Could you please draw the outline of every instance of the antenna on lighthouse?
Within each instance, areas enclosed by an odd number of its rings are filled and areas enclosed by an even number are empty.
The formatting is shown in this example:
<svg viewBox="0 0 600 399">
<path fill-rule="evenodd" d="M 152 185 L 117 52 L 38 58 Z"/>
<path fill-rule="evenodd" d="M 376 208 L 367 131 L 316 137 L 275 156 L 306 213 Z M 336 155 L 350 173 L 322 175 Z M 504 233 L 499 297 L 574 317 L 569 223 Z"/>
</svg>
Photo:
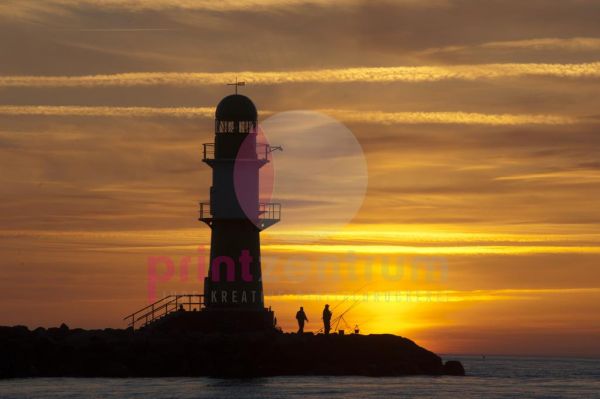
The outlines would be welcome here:
<svg viewBox="0 0 600 399">
<path fill-rule="evenodd" d="M 236 83 L 227 83 L 227 85 L 231 86 L 235 86 L 235 93 L 237 96 L 238 92 L 238 87 L 243 86 L 245 86 L 245 81 L 239 82 L 238 83 L 237 76 L 235 82 Z"/>
</svg>

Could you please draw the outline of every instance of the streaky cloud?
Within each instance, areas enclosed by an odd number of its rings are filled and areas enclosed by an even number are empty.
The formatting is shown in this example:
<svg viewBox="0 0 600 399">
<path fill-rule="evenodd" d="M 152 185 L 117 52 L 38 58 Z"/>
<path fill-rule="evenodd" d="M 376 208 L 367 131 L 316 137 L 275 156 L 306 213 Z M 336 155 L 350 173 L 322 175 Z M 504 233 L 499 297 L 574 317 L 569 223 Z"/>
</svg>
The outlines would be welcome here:
<svg viewBox="0 0 600 399">
<path fill-rule="evenodd" d="M 557 294 L 593 294 L 600 293 L 600 288 L 584 288 L 577 287 L 573 288 L 525 288 L 461 290 L 454 290 L 442 289 L 413 292 L 414 296 L 431 296 L 434 298 L 444 297 L 444 301 L 456 302 L 461 301 L 485 301 L 494 300 L 523 299 L 532 295 Z M 272 294 L 267 296 L 270 300 L 291 301 L 297 302 L 301 300 L 307 300 L 322 301 L 324 296 L 329 300 L 345 301 L 351 298 L 355 300 L 360 299 L 365 300 L 370 296 L 377 295 L 382 298 L 401 295 L 402 290 L 398 291 L 385 291 L 361 293 L 339 293 L 326 291 L 318 293 L 313 292 L 306 294 L 296 294 L 281 292 Z"/>
<path fill-rule="evenodd" d="M 538 38 L 517 40 L 497 41 L 486 42 L 474 45 L 455 45 L 437 48 L 428 48 L 419 53 L 425 55 L 439 53 L 450 53 L 463 52 L 469 50 L 481 49 L 500 50 L 553 50 L 576 51 L 595 51 L 600 49 L 600 38 L 592 37 L 575 37 L 571 38 Z"/>
<path fill-rule="evenodd" d="M 206 107 L 125 107 L 99 106 L 21 106 L 5 105 L 0 107 L 0 115 L 27 116 L 73 116 L 126 117 L 153 117 L 160 116 L 189 118 L 200 117 L 205 118 L 214 117 L 214 108 Z"/>
<path fill-rule="evenodd" d="M 600 246 L 590 246 L 532 245 L 480 245 L 426 246 L 394 245 L 334 245 L 325 244 L 308 246 L 299 244 L 268 244 L 263 246 L 266 253 L 297 253 L 302 252 L 328 254 L 339 254 L 376 255 L 409 254 L 436 255 L 521 255 L 544 254 L 600 254 Z"/>
<path fill-rule="evenodd" d="M 35 11 L 42 13 L 49 13 L 75 9 L 85 7 L 91 7 L 99 9 L 122 10 L 131 12 L 180 10 L 189 11 L 224 11 L 247 10 L 263 10 L 307 6 L 328 6 L 351 7 L 360 6 L 361 0 L 222 0 L 218 1 L 206 0 L 47 0 L 40 2 L 29 0 L 22 0 L 6 5 L 0 5 L 0 10 L 5 8 L 9 11 L 25 13 Z M 396 0 L 397 5 L 414 8 L 433 7 L 447 7 L 451 0 Z"/>
<path fill-rule="evenodd" d="M 590 37 L 576 37 L 574 38 L 545 38 L 529 39 L 509 41 L 500 41 L 484 43 L 480 47 L 488 48 L 525 49 L 552 49 L 575 50 L 596 50 L 600 49 L 600 38 Z"/>
<path fill-rule="evenodd" d="M 361 112 L 345 110 L 324 110 L 324 112 L 329 113 L 347 122 L 363 122 L 389 125 L 398 124 L 458 124 L 481 125 L 496 125 L 500 126 L 536 124 L 537 125 L 559 125 L 574 124 L 580 122 L 575 118 L 567 116 L 531 114 L 490 114 L 467 112 L 381 112 L 377 111 Z"/>
<path fill-rule="evenodd" d="M 532 173 L 497 177 L 495 180 L 500 181 L 520 181 L 543 180 L 559 180 L 567 182 L 567 183 L 576 184 L 584 182 L 595 182 L 600 181 L 600 173 L 595 170 L 567 170 L 563 171 L 542 173 Z"/>
<path fill-rule="evenodd" d="M 458 124 L 481 125 L 496 125 L 500 126 L 533 124 L 540 125 L 564 125 L 585 122 L 574 117 L 555 115 L 516 114 L 490 114 L 466 112 L 390 112 L 325 109 L 319 111 L 333 116 L 347 122 L 369 123 L 390 125 L 397 124 Z M 25 116 L 61 116 L 136 117 L 165 117 L 188 118 L 214 118 L 214 108 L 210 107 L 122 107 L 100 106 L 30 106 L 6 105 L 0 107 L 0 115 Z M 274 114 L 274 111 L 261 111 L 262 115 Z"/>
<path fill-rule="evenodd" d="M 221 85 L 230 82 L 233 77 L 257 85 L 273 85 L 295 83 L 349 83 L 353 82 L 378 83 L 401 82 L 412 83 L 460 80 L 470 81 L 509 78 L 518 78 L 535 76 L 567 79 L 584 78 L 600 78 L 600 62 L 573 64 L 515 63 L 436 66 L 359 67 L 351 68 L 287 71 L 283 72 L 265 71 L 221 72 L 139 72 L 112 74 L 69 76 L 0 76 L 0 87 L 41 87 L 45 88 L 58 87 L 113 87 L 156 86 L 165 85 L 186 87 L 191 86 Z"/>
</svg>

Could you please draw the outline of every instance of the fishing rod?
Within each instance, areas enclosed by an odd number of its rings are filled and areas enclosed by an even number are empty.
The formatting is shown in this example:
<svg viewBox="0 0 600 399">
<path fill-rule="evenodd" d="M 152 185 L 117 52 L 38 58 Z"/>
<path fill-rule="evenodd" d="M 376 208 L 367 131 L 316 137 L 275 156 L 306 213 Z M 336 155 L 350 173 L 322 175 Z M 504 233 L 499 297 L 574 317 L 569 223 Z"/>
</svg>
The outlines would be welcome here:
<svg viewBox="0 0 600 399">
<path fill-rule="evenodd" d="M 347 327 L 349 325 L 345 319 L 343 319 L 343 316 L 360 304 L 361 300 L 357 299 L 343 312 L 340 315 L 333 319 L 331 324 L 335 324 L 336 326 L 334 330 L 337 330 L 340 320 L 341 322 L 342 318 Z M 317 331 L 317 334 L 324 331 L 324 326 Z"/>
<path fill-rule="evenodd" d="M 371 284 L 370 282 L 369 282 L 365 284 L 358 289 L 353 292 L 345 297 L 342 301 L 337 304 L 331 309 L 332 311 L 344 303 L 351 297 L 357 293 L 358 293 L 364 290 L 367 286 Z"/>
<path fill-rule="evenodd" d="M 341 320 L 345 323 L 346 327 L 350 329 L 351 328 L 349 324 L 347 322 L 344 317 L 344 315 L 348 313 L 353 309 L 360 304 L 360 300 L 356 300 L 353 304 L 335 319 L 334 320 L 334 324 L 337 320 L 337 323 L 335 329 L 337 331 Z"/>
<path fill-rule="evenodd" d="M 368 282 L 362 286 L 348 295 L 341 301 L 331 308 L 331 312 L 337 308 L 341 305 L 343 304 L 356 294 L 364 290 L 367 286 L 371 284 L 371 282 Z M 356 306 L 361 300 L 360 299 L 356 299 L 352 305 L 345 311 L 339 316 L 334 319 L 333 322 L 334 323 L 338 322 L 338 326 L 339 324 L 339 317 L 343 316 L 345 314 L 350 310 Z M 324 326 L 317 331 L 317 334 L 324 331 Z M 348 325 L 345 320 L 344 318 L 344 322 Z M 336 328 L 337 330 L 337 325 Z"/>
</svg>

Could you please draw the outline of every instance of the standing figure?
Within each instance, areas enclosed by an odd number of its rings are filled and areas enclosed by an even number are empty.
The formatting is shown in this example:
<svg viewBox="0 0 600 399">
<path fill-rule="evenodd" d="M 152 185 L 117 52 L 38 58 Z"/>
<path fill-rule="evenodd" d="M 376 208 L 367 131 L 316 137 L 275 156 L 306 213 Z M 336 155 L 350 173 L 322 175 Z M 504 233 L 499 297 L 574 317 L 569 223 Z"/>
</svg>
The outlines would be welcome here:
<svg viewBox="0 0 600 399">
<path fill-rule="evenodd" d="M 329 309 L 329 304 L 326 304 L 324 309 L 323 312 L 323 316 L 322 316 L 324 324 L 324 331 L 326 335 L 328 335 L 330 331 L 331 328 L 330 323 L 332 315 L 332 313 Z"/>
<path fill-rule="evenodd" d="M 299 328 L 298 330 L 298 334 L 302 334 L 304 331 L 304 325 L 305 321 L 308 322 L 308 319 L 304 311 L 303 307 L 300 307 L 300 310 L 296 313 L 296 317 L 298 324 Z"/>
</svg>

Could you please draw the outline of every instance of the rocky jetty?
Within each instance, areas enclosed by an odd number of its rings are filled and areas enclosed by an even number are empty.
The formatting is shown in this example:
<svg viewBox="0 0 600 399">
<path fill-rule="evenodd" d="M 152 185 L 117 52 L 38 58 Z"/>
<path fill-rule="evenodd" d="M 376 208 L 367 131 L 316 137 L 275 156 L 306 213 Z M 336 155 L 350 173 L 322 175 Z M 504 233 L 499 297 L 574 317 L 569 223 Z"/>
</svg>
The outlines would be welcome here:
<svg viewBox="0 0 600 399">
<path fill-rule="evenodd" d="M 32 331 L 23 326 L 11 327 L 0 327 L 0 378 L 31 377 L 153 377 L 180 376 L 251 377 L 289 375 L 355 375 L 378 376 L 431 375 L 465 375 L 460 362 L 450 361 L 444 365 L 440 357 L 405 338 L 392 335 L 340 335 L 286 334 L 278 332 L 235 334 L 210 334 L 193 331 L 164 331 L 149 329 L 139 331 L 116 329 L 93 330 L 71 329 L 64 325 L 58 328 L 39 328 Z"/>
</svg>

